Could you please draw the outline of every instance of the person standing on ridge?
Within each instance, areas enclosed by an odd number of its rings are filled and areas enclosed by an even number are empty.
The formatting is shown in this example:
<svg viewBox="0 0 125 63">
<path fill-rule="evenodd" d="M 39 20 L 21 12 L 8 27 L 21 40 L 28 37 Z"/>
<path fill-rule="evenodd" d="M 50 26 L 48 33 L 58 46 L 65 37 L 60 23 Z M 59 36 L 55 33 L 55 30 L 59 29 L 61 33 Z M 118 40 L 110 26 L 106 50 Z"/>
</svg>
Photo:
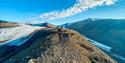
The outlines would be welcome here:
<svg viewBox="0 0 125 63">
<path fill-rule="evenodd" d="M 63 30 L 62 32 L 63 27 L 58 27 L 58 32 L 57 30 L 59 37 L 59 42 L 63 42 Z"/>
</svg>

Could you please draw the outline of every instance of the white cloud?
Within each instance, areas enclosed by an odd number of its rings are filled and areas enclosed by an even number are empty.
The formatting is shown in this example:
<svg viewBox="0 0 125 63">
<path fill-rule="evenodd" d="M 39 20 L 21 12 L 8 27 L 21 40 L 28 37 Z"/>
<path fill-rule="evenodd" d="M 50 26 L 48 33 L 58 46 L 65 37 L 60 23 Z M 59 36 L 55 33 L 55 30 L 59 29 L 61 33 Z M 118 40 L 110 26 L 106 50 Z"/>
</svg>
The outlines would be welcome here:
<svg viewBox="0 0 125 63">
<path fill-rule="evenodd" d="M 81 12 L 85 11 L 90 8 L 92 8 L 98 6 L 107 5 L 108 6 L 113 4 L 117 1 L 115 0 L 76 0 L 76 4 L 73 6 L 67 9 L 65 9 L 61 11 L 54 11 L 47 13 L 41 14 L 39 17 L 44 20 L 51 20 L 55 19 L 62 18 L 74 15 Z"/>
</svg>

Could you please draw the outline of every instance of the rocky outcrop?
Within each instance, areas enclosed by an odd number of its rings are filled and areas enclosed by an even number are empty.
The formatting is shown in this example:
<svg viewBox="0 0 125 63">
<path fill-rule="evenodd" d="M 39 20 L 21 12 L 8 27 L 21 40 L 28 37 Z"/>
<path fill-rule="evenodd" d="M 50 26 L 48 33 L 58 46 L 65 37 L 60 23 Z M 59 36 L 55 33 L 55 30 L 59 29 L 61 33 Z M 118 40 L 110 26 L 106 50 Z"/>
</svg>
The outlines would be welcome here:
<svg viewBox="0 0 125 63">
<path fill-rule="evenodd" d="M 44 31 L 39 33 L 42 33 L 42 36 L 37 37 L 38 39 L 34 41 L 31 45 L 18 53 L 17 53 L 2 63 L 9 63 L 7 62 L 12 63 L 118 63 L 116 62 L 103 52 L 99 49 L 97 48 L 88 41 L 83 38 L 80 34 L 74 31 L 65 29 L 62 31 L 64 32 L 63 35 L 63 42 L 59 42 L 59 37 L 57 33 L 57 30 L 55 29 L 50 29 L 46 30 L 42 30 Z"/>
</svg>

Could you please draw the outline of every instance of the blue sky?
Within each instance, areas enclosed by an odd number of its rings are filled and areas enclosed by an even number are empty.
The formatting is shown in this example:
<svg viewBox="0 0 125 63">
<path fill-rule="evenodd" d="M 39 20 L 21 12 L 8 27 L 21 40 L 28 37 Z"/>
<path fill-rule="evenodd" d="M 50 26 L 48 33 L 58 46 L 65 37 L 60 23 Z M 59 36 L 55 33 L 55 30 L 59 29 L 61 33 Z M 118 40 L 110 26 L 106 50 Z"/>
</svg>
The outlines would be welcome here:
<svg viewBox="0 0 125 63">
<path fill-rule="evenodd" d="M 89 4 L 90 5 L 85 6 L 81 5 L 83 4 L 87 4 L 83 2 L 85 1 L 79 0 L 0 0 L 0 20 L 4 20 L 16 22 L 22 22 L 31 23 L 48 22 L 55 24 L 62 24 L 68 22 L 72 22 L 81 20 L 89 18 L 104 18 L 109 19 L 107 18 L 118 19 L 125 19 L 125 0 L 101 0 L 103 1 L 95 0 L 88 0 Z M 80 7 L 80 11 L 78 7 L 78 5 Z M 96 2 L 99 1 L 99 3 Z M 100 3 L 104 2 L 103 3 L 103 4 Z M 81 4 L 78 3 L 83 3 Z M 112 3 L 113 1 L 113 5 Z M 92 1 L 94 2 L 91 2 Z M 108 3 L 105 3 L 106 2 Z M 96 4 L 98 5 L 95 5 Z M 90 7 L 91 6 L 93 7 Z"/>
</svg>

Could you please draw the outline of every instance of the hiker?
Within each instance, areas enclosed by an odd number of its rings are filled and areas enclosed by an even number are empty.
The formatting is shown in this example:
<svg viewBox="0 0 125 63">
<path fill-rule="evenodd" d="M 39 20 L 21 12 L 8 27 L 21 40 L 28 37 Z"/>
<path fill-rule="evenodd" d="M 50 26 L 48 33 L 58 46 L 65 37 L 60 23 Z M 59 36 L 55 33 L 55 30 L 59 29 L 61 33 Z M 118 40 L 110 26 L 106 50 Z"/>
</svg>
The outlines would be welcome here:
<svg viewBox="0 0 125 63">
<path fill-rule="evenodd" d="M 57 30 L 59 37 L 59 42 L 63 42 L 63 33 L 62 29 L 64 29 L 62 27 L 58 27 L 58 32 Z"/>
</svg>

